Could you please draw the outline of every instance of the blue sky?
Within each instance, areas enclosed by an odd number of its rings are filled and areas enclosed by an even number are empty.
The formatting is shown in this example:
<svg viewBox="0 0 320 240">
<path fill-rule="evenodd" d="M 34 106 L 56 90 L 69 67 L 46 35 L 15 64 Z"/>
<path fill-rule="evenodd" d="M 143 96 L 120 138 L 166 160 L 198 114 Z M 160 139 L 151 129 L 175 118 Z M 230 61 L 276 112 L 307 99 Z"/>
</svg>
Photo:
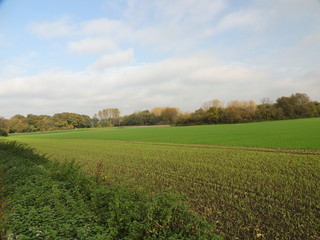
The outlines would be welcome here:
<svg viewBox="0 0 320 240">
<path fill-rule="evenodd" d="M 193 111 L 201 106 L 203 102 L 214 99 L 219 99 L 225 104 L 233 100 L 253 100 L 257 103 L 266 96 L 275 101 L 277 97 L 290 95 L 297 92 L 307 93 L 313 100 L 320 101 L 320 2 L 316 0 L 165 0 L 158 1 L 142 0 L 96 0 L 92 1 L 58 0 L 1 0 L 0 8 L 0 116 L 10 117 L 16 114 L 52 114 L 66 111 L 92 115 L 103 108 L 116 107 L 124 114 L 155 107 L 168 106 L 178 107 L 183 111 Z"/>
</svg>

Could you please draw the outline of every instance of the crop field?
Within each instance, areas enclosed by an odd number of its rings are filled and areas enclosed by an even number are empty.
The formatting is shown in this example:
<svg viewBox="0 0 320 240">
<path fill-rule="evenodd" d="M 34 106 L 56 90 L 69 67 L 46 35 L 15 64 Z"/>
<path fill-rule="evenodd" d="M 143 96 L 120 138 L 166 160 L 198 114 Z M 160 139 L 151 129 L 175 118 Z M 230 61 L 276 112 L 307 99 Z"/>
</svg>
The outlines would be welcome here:
<svg viewBox="0 0 320 240">
<path fill-rule="evenodd" d="M 9 139 L 26 143 L 53 159 L 63 160 L 76 160 L 85 172 L 95 175 L 110 185 L 121 182 L 135 188 L 144 189 L 148 192 L 171 192 L 183 194 L 194 210 L 216 225 L 219 233 L 225 233 L 228 239 L 320 239 L 320 229 L 320 119 L 309 119 L 247 124 L 189 127 L 121 128 L 19 135 L 9 137 Z"/>
<path fill-rule="evenodd" d="M 319 210 L 320 194 L 319 190 L 320 164 L 320 153 L 313 151 L 281 151 L 265 149 L 239 148 L 214 148 L 188 145 L 117 142 L 102 140 L 69 140 L 31 139 L 22 139 L 31 145 L 57 159 L 76 159 L 89 174 L 100 174 L 109 185 L 119 181 L 151 191 L 168 191 L 185 194 L 186 199 L 190 201 L 194 209 L 212 221 L 216 222 L 219 230 L 231 236 L 236 236 L 242 239 L 257 236 L 264 236 L 268 239 L 311 239 L 319 234 Z"/>
<path fill-rule="evenodd" d="M 320 118 L 306 119 L 280 121 L 225 125 L 214 125 L 183 127 L 157 127 L 135 128 L 120 128 L 98 129 L 79 130 L 45 133 L 23 134 L 19 135 L 19 139 L 25 137 L 29 138 L 56 139 L 83 139 L 106 140 L 133 141 L 152 142 L 175 143 L 202 144 L 229 146 L 247 146 L 260 147 L 283 148 L 308 149 L 320 149 Z"/>
</svg>

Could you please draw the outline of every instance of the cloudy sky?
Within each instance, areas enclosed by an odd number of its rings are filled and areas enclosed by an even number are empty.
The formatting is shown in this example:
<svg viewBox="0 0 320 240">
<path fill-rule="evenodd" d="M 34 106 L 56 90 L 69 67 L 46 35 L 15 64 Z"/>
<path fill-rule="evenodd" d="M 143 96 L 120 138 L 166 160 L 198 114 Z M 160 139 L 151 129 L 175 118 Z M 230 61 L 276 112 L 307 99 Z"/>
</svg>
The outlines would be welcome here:
<svg viewBox="0 0 320 240">
<path fill-rule="evenodd" d="M 94 0 L 90 1 L 78 0 L 0 0 L 0 115 L 8 118 L 16 114 L 52 114 L 60 112 L 74 112 L 93 116 L 99 109 L 117 107 L 124 114 L 155 107 L 168 106 L 178 107 L 183 111 L 193 111 L 199 108 L 203 102 L 216 98 L 227 104 L 231 100 L 253 100 L 257 103 L 266 96 L 275 101 L 277 97 L 290 95 L 297 92 L 306 93 L 314 100 L 320 101 L 320 0 Z"/>
</svg>

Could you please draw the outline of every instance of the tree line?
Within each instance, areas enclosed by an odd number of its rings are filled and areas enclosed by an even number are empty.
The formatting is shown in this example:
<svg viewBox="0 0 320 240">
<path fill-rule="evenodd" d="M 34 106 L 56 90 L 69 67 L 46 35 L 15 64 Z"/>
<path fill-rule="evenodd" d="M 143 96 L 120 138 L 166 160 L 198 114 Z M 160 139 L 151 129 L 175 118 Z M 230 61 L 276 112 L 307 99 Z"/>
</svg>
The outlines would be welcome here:
<svg viewBox="0 0 320 240">
<path fill-rule="evenodd" d="M 43 131 L 64 130 L 79 128 L 118 126 L 157 125 L 164 124 L 185 126 L 190 125 L 213 124 L 243 123 L 247 122 L 291 119 L 304 118 L 320 117 L 320 103 L 316 101 L 312 101 L 308 95 L 303 93 L 297 93 L 287 97 L 284 96 L 277 99 L 274 104 L 269 98 L 262 99 L 260 104 L 257 104 L 253 101 L 241 101 L 235 100 L 230 102 L 225 106 L 217 99 L 205 102 L 200 108 L 191 113 L 185 112 L 181 112 L 178 108 L 170 107 L 158 107 L 151 110 L 137 111 L 131 114 L 123 116 L 120 115 L 120 110 L 116 108 L 108 108 L 101 110 L 91 118 L 90 116 L 67 112 L 54 114 L 53 116 L 28 114 L 26 117 L 18 114 L 8 119 L 0 117 L 0 135 L 4 136 L 10 133 L 17 133 Z"/>
<path fill-rule="evenodd" d="M 297 93 L 287 97 L 279 97 L 274 104 L 269 98 L 264 98 L 261 100 L 261 104 L 257 104 L 253 101 L 231 101 L 225 106 L 217 99 L 210 101 L 204 103 L 201 108 L 194 112 L 181 115 L 177 118 L 176 125 L 189 125 L 212 124 L 244 123 L 251 122 L 260 121 L 283 120 L 290 119 L 307 118 L 320 117 L 320 103 L 316 101 L 312 101 L 307 94 L 301 93 Z"/>
</svg>

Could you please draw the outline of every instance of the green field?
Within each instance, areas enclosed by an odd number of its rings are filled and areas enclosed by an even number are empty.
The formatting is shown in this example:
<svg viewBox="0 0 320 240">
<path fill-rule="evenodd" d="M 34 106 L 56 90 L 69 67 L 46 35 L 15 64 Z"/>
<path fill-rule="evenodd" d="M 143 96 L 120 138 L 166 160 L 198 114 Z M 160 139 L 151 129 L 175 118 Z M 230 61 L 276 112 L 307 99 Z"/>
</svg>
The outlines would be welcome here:
<svg viewBox="0 0 320 240">
<path fill-rule="evenodd" d="M 138 128 L 115 128 L 103 129 L 56 132 L 40 134 L 33 134 L 21 135 L 17 138 L 25 138 L 62 139 L 83 139 L 106 140 L 132 141 L 155 142 L 201 144 L 207 144 L 233 146 L 247 146 L 262 147 L 285 148 L 308 149 L 320 149 L 320 117 L 313 119 L 305 119 L 281 121 L 250 123 L 244 124 L 200 126 L 184 127 L 160 127 Z"/>
<path fill-rule="evenodd" d="M 85 172 L 102 177 L 107 184 L 125 183 L 138 188 L 146 189 L 150 192 L 159 192 L 166 191 L 183 194 L 186 200 L 190 202 L 194 210 L 204 216 L 210 221 L 216 223 L 218 231 L 224 233 L 231 239 L 303 239 L 318 239 L 320 234 L 320 119 L 309 119 L 243 124 L 185 127 L 120 128 L 44 133 L 13 135 L 9 139 L 26 143 L 52 158 L 62 161 L 73 159 L 80 163 Z"/>
</svg>

